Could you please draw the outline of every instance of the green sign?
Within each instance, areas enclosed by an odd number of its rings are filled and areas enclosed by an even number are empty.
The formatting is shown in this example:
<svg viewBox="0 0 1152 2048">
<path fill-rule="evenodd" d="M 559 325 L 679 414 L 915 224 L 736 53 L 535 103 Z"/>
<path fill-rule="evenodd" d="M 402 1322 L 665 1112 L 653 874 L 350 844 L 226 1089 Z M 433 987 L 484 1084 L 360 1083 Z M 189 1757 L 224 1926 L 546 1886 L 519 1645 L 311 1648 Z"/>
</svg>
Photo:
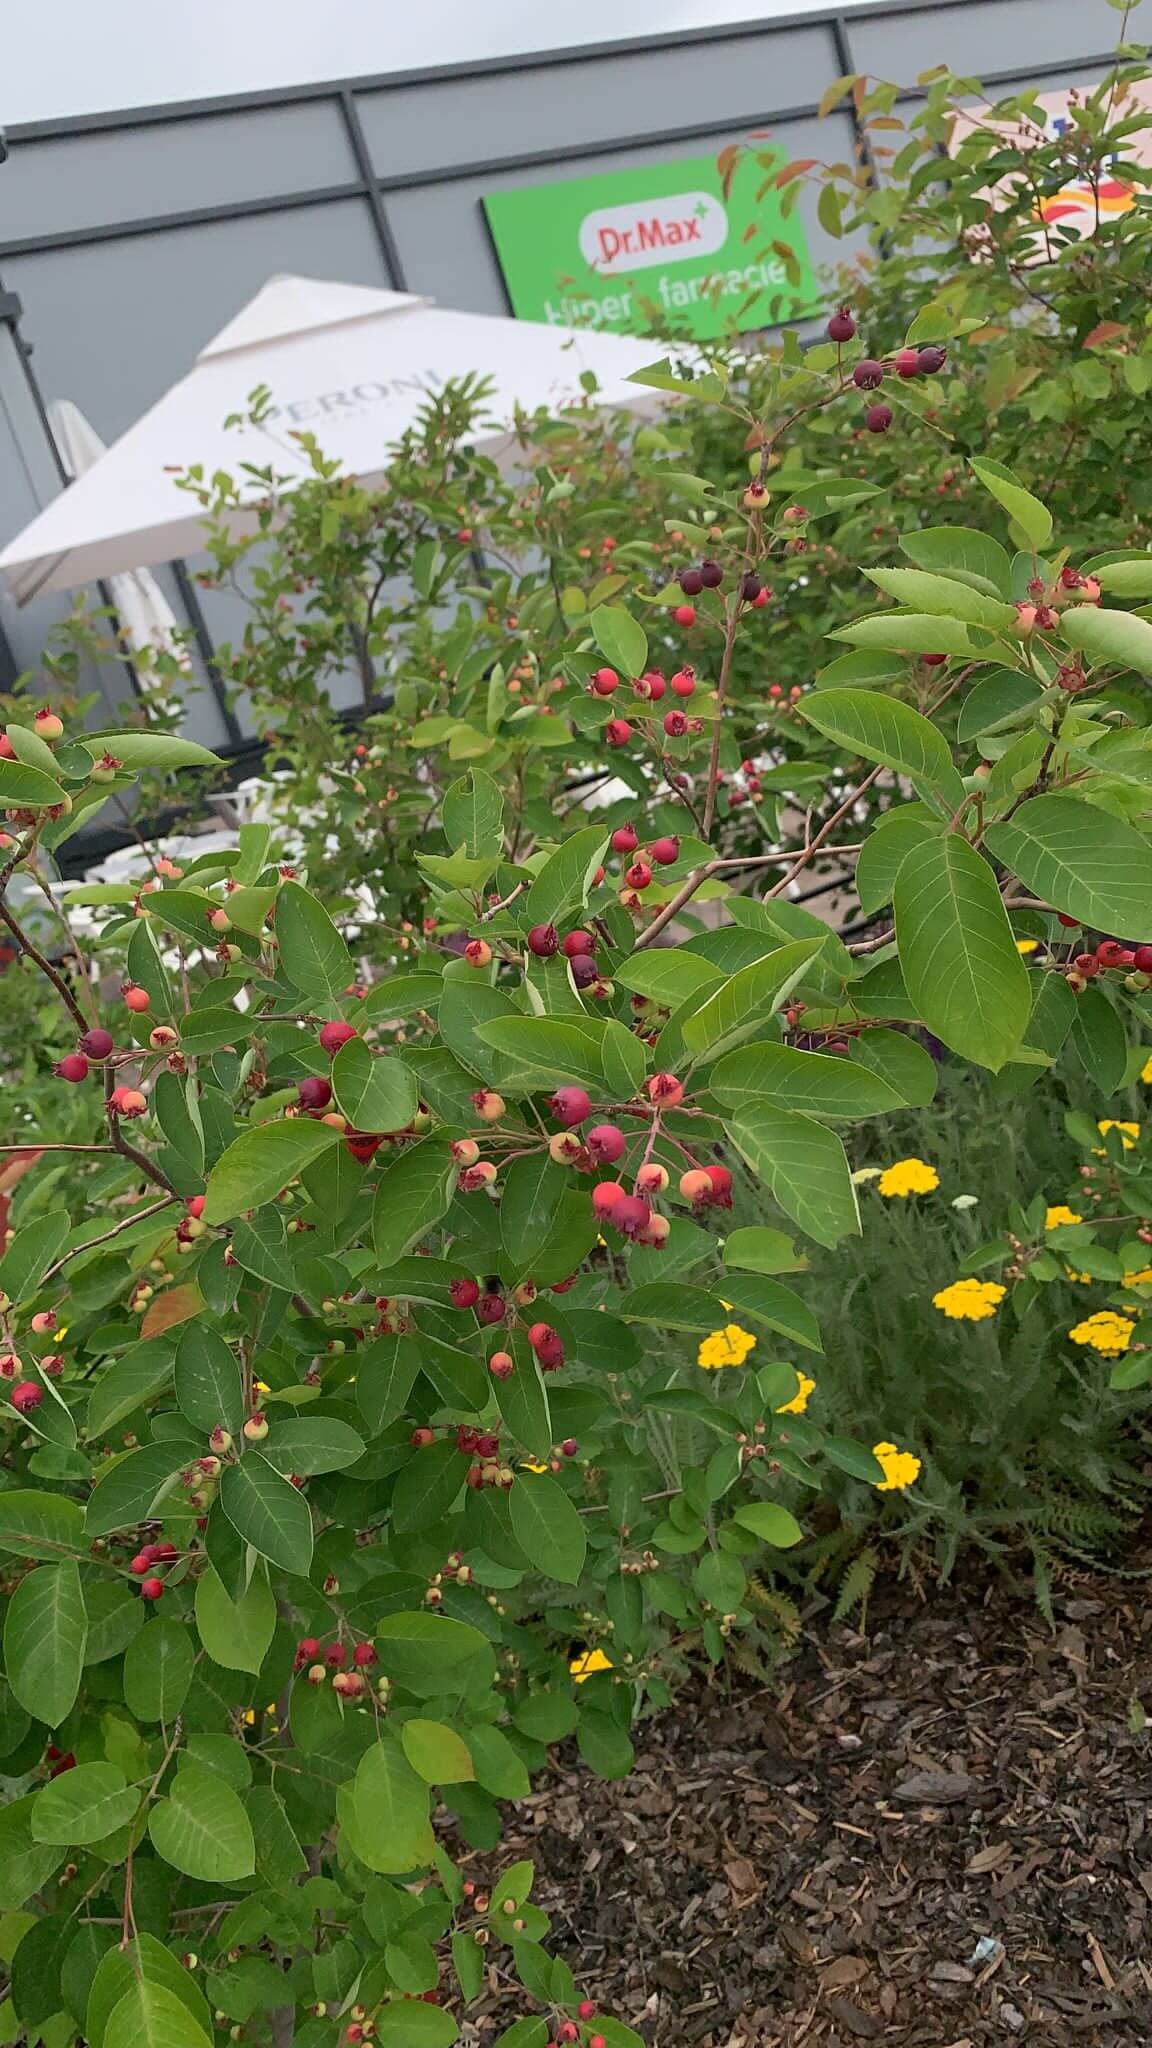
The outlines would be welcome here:
<svg viewBox="0 0 1152 2048">
<path fill-rule="evenodd" d="M 483 202 L 513 308 L 518 316 L 548 323 L 621 332 L 642 331 L 666 320 L 699 339 L 776 324 L 814 307 L 819 297 L 803 227 L 795 213 L 782 217 L 782 194 L 768 181 L 763 162 L 749 155 L 738 162 L 727 193 L 714 156 L 704 156 L 488 195 Z"/>
</svg>

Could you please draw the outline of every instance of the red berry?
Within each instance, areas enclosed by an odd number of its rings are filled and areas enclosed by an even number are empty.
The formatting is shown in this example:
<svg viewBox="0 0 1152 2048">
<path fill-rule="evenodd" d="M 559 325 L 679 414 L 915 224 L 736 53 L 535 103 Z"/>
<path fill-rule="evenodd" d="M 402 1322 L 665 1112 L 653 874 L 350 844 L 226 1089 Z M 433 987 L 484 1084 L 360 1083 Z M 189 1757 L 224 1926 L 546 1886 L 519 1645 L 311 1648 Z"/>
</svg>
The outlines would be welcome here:
<svg viewBox="0 0 1152 2048">
<path fill-rule="evenodd" d="M 489 1361 L 489 1372 L 500 1381 L 511 1376 L 514 1371 L 514 1360 L 511 1354 L 504 1350 L 497 1350 L 492 1355 Z"/>
<path fill-rule="evenodd" d="M 1078 929 L 1081 923 L 1080 919 L 1071 916 L 1063 913 L 1058 913 L 1058 922 L 1064 927 L 1070 929 Z"/>
<path fill-rule="evenodd" d="M 943 665 L 948 659 L 948 655 L 941 653 L 924 654 L 921 658 L 924 665 L 932 667 Z"/>
<path fill-rule="evenodd" d="M 413 1448 L 428 1448 L 435 1440 L 435 1432 L 427 1426 L 419 1426 L 411 1431 L 409 1442 Z"/>
<path fill-rule="evenodd" d="M 609 1217 L 617 1204 L 626 1198 L 626 1189 L 619 1182 L 601 1182 L 592 1190 L 592 1202 L 595 1213 L 602 1218 Z"/>
<path fill-rule="evenodd" d="M 150 998 L 146 990 L 138 985 L 132 984 L 126 984 L 122 991 L 126 1006 L 131 1012 L 142 1014 L 150 1008 Z"/>
<path fill-rule="evenodd" d="M 673 607 L 672 616 L 675 623 L 681 627 L 688 628 L 694 624 L 696 619 L 696 610 L 690 603 Z"/>
<path fill-rule="evenodd" d="M 147 1100 L 141 1091 L 121 1086 L 114 1089 L 108 1099 L 109 1107 L 115 1115 L 127 1118 L 133 1118 L 144 1114 L 147 1109 Z"/>
<path fill-rule="evenodd" d="M 856 323 L 847 307 L 842 307 L 827 323 L 826 332 L 829 339 L 837 343 L 843 343 L 852 339 L 856 332 Z"/>
<path fill-rule="evenodd" d="M 570 959 L 578 955 L 588 955 L 594 953 L 597 941 L 595 935 L 584 930 L 578 929 L 567 934 L 564 939 L 562 949 L 565 955 Z"/>
<path fill-rule="evenodd" d="M 654 841 L 649 850 L 651 859 L 660 865 L 671 865 L 679 858 L 680 846 L 679 838 L 672 836 L 666 836 Z"/>
<path fill-rule="evenodd" d="M 74 1084 L 82 1082 L 87 1079 L 90 1070 L 88 1060 L 79 1052 L 64 1057 L 53 1069 L 56 1076 Z"/>
<path fill-rule="evenodd" d="M 337 1669 L 343 1666 L 346 1660 L 347 1652 L 345 1645 L 338 1643 L 333 1643 L 325 1653 L 325 1662 L 330 1668 Z"/>
<path fill-rule="evenodd" d="M 938 373 L 944 366 L 946 358 L 946 349 L 941 345 L 927 345 L 919 350 L 919 369 L 921 374 L 932 375 Z"/>
<path fill-rule="evenodd" d="M 895 367 L 899 376 L 906 379 L 920 375 L 921 367 L 919 351 L 914 348 L 904 348 L 897 352 L 895 359 Z"/>
<path fill-rule="evenodd" d="M 694 670 L 687 666 L 674 673 L 669 682 L 669 687 L 674 695 L 685 700 L 692 696 L 696 687 L 696 680 Z"/>
<path fill-rule="evenodd" d="M 470 966 L 477 968 L 484 968 L 490 964 L 492 956 L 491 949 L 487 942 L 481 939 L 473 939 L 464 946 L 463 956 Z"/>
<path fill-rule="evenodd" d="M 620 1159 L 624 1152 L 626 1143 L 623 1132 L 615 1124 L 603 1123 L 592 1127 L 586 1134 L 585 1141 L 589 1155 L 598 1164 L 610 1164 Z"/>
<path fill-rule="evenodd" d="M 530 1325 L 528 1332 L 528 1341 L 532 1349 L 538 1353 L 543 1348 L 547 1348 L 557 1334 L 553 1327 L 541 1320 Z"/>
<path fill-rule="evenodd" d="M 664 715 L 663 728 L 666 735 L 675 738 L 681 737 L 688 731 L 688 722 L 684 713 L 673 709 Z"/>
<path fill-rule="evenodd" d="M 332 1100 L 332 1087 L 328 1080 L 322 1077 L 310 1076 L 300 1080 L 297 1085 L 297 1093 L 299 1106 L 307 1110 L 324 1110 Z"/>
<path fill-rule="evenodd" d="M 640 692 L 638 687 L 638 694 L 645 694 L 650 701 L 658 701 L 664 696 L 667 686 L 664 676 L 658 670 L 648 670 L 640 680 L 647 686 L 646 692 Z"/>
<path fill-rule="evenodd" d="M 883 364 L 873 359 L 865 358 L 855 365 L 852 375 L 854 384 L 861 390 L 871 390 L 879 387 L 883 380 L 885 372 Z"/>
<path fill-rule="evenodd" d="M 478 1318 L 483 1325 L 492 1326 L 504 1323 L 506 1312 L 506 1304 L 503 1295 L 489 1292 L 481 1295 L 475 1306 Z"/>
<path fill-rule="evenodd" d="M 450 1298 L 457 1308 L 466 1310 L 475 1306 L 480 1298 L 480 1289 L 478 1284 L 473 1278 L 452 1280 L 449 1289 Z"/>
<path fill-rule="evenodd" d="M 1073 964 L 1077 971 L 1086 978 L 1091 979 L 1100 972 L 1100 964 L 1095 954 L 1084 952 L 1075 956 Z"/>
<path fill-rule="evenodd" d="M 369 1134 L 351 1130 L 345 1133 L 346 1147 L 351 1154 L 360 1164 L 370 1164 L 382 1142 L 382 1137 L 377 1134 Z"/>
<path fill-rule="evenodd" d="M 611 836 L 611 845 L 614 852 L 623 855 L 635 851 L 638 845 L 638 837 L 634 825 L 630 823 L 616 829 Z"/>
<path fill-rule="evenodd" d="M 679 1190 L 684 1199 L 696 1206 L 704 1206 L 713 1200 L 713 1185 L 710 1174 L 704 1169 L 689 1169 L 680 1176 Z"/>
<path fill-rule="evenodd" d="M 114 1041 L 111 1033 L 104 1029 L 97 1027 L 85 1033 L 79 1042 L 79 1052 L 92 1060 L 102 1061 L 114 1050 Z"/>
<path fill-rule="evenodd" d="M 580 2020 L 588 2020 L 596 2015 L 596 2006 L 594 2001 L 590 1999 L 585 1999 L 578 2004 L 577 2015 Z M 841 338 L 850 339 L 850 335 Z"/>
<path fill-rule="evenodd" d="M 1126 949 L 1116 941 L 1107 939 L 1099 942 L 1096 948 L 1096 958 L 1102 967 L 1110 968 L 1130 964 L 1131 958 Z"/>
<path fill-rule="evenodd" d="M 631 889 L 643 890 L 650 886 L 652 879 L 652 870 L 649 864 L 643 860 L 638 860 L 629 866 L 625 874 L 624 880 Z"/>
<path fill-rule="evenodd" d="M 761 588 L 756 596 L 750 600 L 753 607 L 758 609 L 766 607 L 770 598 L 770 593 L 766 588 Z"/>
<path fill-rule="evenodd" d="M 545 958 L 551 957 L 557 952 L 560 942 L 556 927 L 550 923 L 533 926 L 527 934 L 527 944 L 529 949 L 536 957 Z"/>
<path fill-rule="evenodd" d="M 353 1665 L 361 1669 L 369 1668 L 375 1664 L 377 1656 L 374 1646 L 367 1642 L 361 1642 L 355 1646 L 353 1653 Z"/>
<path fill-rule="evenodd" d="M 676 1108 L 682 1103 L 684 1095 L 684 1086 L 675 1075 L 667 1072 L 660 1072 L 649 1078 L 646 1084 L 646 1092 L 650 1100 L 659 1107 L 666 1109 Z"/>
<path fill-rule="evenodd" d="M 553 1115 L 566 1129 L 571 1129 L 584 1121 L 591 1112 L 591 1099 L 586 1091 L 579 1086 L 569 1085 L 557 1089 L 550 1099 L 550 1108 Z"/>
<path fill-rule="evenodd" d="M 156 1576 L 146 1577 L 141 1583 L 140 1590 L 141 1597 L 152 1602 L 158 1601 L 163 1595 L 165 1589 L 163 1580 Z"/>
<path fill-rule="evenodd" d="M 595 694 L 605 697 L 615 693 L 619 686 L 619 677 L 615 670 L 609 667 L 601 667 L 592 674 L 591 685 Z"/>
<path fill-rule="evenodd" d="M 577 1455 L 579 1450 L 579 1445 L 578 1440 L 572 1438 L 566 1438 L 561 1444 L 560 1448 L 563 1455 L 567 1457 L 573 1457 Z"/>
<path fill-rule="evenodd" d="M 1135 948 L 1133 965 L 1142 973 L 1152 973 L 1152 945 L 1143 945 Z"/>
<path fill-rule="evenodd" d="M 712 1184 L 713 1190 L 713 1200 L 717 1205 L 731 1208 L 732 1173 L 725 1166 L 717 1164 L 708 1166 L 705 1170 Z"/>
<path fill-rule="evenodd" d="M 628 721 L 623 719 L 612 719 L 607 722 L 604 729 L 604 735 L 606 744 L 614 748 L 621 748 L 627 745 L 632 735 L 632 728 Z"/>
<path fill-rule="evenodd" d="M 629 1237 L 635 1237 L 646 1229 L 651 1220 L 652 1212 L 649 1204 L 640 1198 L 625 1196 L 624 1200 L 614 1205 L 611 1214 L 611 1222 L 621 1233 Z"/>
<path fill-rule="evenodd" d="M 875 434 L 887 433 L 892 423 L 893 415 L 891 408 L 887 405 L 882 403 L 868 407 L 865 416 L 865 426 L 868 432 Z"/>
<path fill-rule="evenodd" d="M 339 1020 L 335 1020 L 324 1024 L 319 1033 L 319 1043 L 323 1051 L 332 1057 L 344 1045 L 359 1035 L 351 1025 Z"/>
</svg>

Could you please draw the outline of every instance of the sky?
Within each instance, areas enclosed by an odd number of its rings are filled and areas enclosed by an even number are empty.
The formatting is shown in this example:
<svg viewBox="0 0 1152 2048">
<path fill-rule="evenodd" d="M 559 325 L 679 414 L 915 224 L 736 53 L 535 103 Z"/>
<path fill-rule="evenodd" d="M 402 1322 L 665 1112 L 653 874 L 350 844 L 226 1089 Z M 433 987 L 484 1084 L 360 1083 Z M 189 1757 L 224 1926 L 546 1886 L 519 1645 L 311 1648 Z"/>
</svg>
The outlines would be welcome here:
<svg viewBox="0 0 1152 2048">
<path fill-rule="evenodd" d="M 45 0 L 38 6 L 14 2 L 6 13 L 0 96 L 0 125 L 444 64 L 791 14 L 805 14 L 826 7 L 828 0 L 553 0 L 543 9 L 537 0 L 393 0 L 217 0 L 197 0 L 193 8 L 158 5 L 152 0 Z"/>
</svg>

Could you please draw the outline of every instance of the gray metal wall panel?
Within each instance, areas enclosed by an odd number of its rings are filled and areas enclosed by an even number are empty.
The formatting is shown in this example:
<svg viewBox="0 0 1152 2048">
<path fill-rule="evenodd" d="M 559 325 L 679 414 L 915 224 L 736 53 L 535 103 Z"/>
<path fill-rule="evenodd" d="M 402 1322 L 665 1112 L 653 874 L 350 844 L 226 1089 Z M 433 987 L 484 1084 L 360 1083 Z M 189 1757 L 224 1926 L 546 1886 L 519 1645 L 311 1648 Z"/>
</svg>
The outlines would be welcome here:
<svg viewBox="0 0 1152 2048">
<path fill-rule="evenodd" d="M 442 303 L 488 313 L 508 312 L 501 271 L 486 228 L 481 202 L 485 194 L 531 186 L 570 175 L 583 177 L 715 152 L 733 139 L 732 131 L 718 128 L 714 134 L 684 144 L 609 151 L 569 164 L 505 171 L 388 193 L 388 211 L 410 289 L 428 293 Z M 822 156 L 851 160 L 854 136 L 847 115 L 837 114 L 826 119 L 771 124 L 770 143 L 786 158 Z M 818 270 L 851 257 L 856 244 L 829 238 L 816 219 L 814 190 L 801 197 L 798 212 L 806 227 L 810 252 Z"/>
<path fill-rule="evenodd" d="M 0 175 L 4 241 L 48 235 L 152 214 L 228 205 L 306 188 L 341 185 L 355 180 L 356 168 L 337 107 L 316 101 L 287 107 L 233 112 L 95 134 L 76 134 L 18 144 Z"/>
<path fill-rule="evenodd" d="M 293 272 L 376 286 L 387 284 L 366 203 L 350 200 L 172 230 L 141 237 L 6 259 L 3 277 L 25 302 L 24 331 L 35 340 L 37 375 L 47 400 L 68 397 L 79 405 L 105 440 L 119 435 L 177 379 L 190 369 L 197 351 L 274 273 Z"/>
<path fill-rule="evenodd" d="M 843 17 L 856 69 L 905 85 L 912 85 L 919 74 L 942 63 L 964 77 L 999 74 L 1017 67 L 1025 78 L 1032 66 L 1106 52 L 1119 37 L 1119 20 L 1095 0 L 1015 0 L 968 0 L 968 4 L 938 9 L 934 5 L 893 19 L 848 13 Z"/>
<path fill-rule="evenodd" d="M 641 52 L 601 56 L 550 67 L 401 86 L 357 97 L 365 132 L 378 174 L 425 172 L 507 154 L 548 150 L 562 158 L 566 148 L 604 142 L 652 129 L 747 120 L 759 110 L 814 105 L 838 68 L 829 29 L 815 25 Z"/>
</svg>

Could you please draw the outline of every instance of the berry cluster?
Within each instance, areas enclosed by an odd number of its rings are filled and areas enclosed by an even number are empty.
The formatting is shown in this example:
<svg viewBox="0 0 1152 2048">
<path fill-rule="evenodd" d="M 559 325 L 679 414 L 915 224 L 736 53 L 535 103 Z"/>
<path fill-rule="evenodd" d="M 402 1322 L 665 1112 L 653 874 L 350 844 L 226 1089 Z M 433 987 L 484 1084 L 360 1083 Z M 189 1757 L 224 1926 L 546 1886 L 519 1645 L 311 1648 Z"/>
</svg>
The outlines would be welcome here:
<svg viewBox="0 0 1152 2048">
<path fill-rule="evenodd" d="M 889 364 L 878 358 L 864 357 L 854 365 L 851 374 L 854 387 L 866 393 L 878 390 L 889 367 L 901 379 L 907 381 L 918 377 L 937 375 L 946 363 L 946 349 L 937 343 L 919 347 L 905 347 L 895 352 Z M 827 323 L 826 332 L 830 340 L 840 346 L 854 338 L 858 329 L 848 306 L 842 306 Z M 865 429 L 874 434 L 886 434 L 892 423 L 892 408 L 881 400 L 868 404 L 864 418 Z"/>
</svg>

